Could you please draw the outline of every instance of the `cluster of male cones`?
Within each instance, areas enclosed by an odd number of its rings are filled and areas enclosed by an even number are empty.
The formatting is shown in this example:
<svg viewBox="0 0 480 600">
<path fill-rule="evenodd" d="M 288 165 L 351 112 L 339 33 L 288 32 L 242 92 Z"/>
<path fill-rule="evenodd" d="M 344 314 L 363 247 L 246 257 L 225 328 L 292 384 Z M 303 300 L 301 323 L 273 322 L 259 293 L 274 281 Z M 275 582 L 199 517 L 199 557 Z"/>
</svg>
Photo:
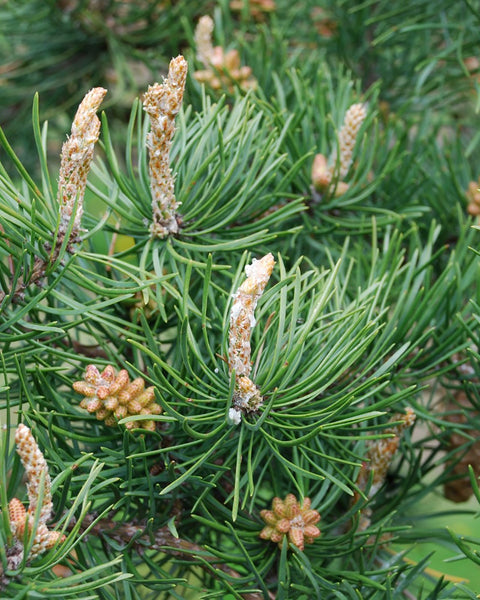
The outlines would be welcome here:
<svg viewBox="0 0 480 600">
<path fill-rule="evenodd" d="M 64 540 L 65 536 L 60 532 L 48 529 L 47 522 L 52 518 L 52 508 L 51 481 L 46 461 L 35 440 L 29 428 L 23 424 L 19 424 L 16 430 L 15 438 L 17 450 L 24 468 L 27 479 L 27 492 L 29 503 L 28 510 L 18 498 L 12 498 L 9 503 L 9 513 L 10 529 L 18 545 L 18 554 L 10 554 L 10 563 L 20 562 L 24 554 L 24 539 L 28 540 L 28 555 L 24 558 L 31 560 Z"/>
<path fill-rule="evenodd" d="M 51 482 L 46 461 L 28 427 L 22 424 L 17 427 L 15 438 L 18 453 L 26 474 L 29 505 L 27 510 L 19 499 L 13 498 L 9 503 L 9 517 L 11 533 L 16 541 L 17 554 L 9 553 L 19 563 L 24 552 L 24 541 L 30 539 L 27 557 L 29 561 L 63 541 L 65 537 L 62 533 L 48 528 L 47 523 L 51 518 L 52 512 Z M 139 378 L 131 382 L 126 371 L 116 374 L 112 366 L 107 366 L 101 373 L 91 364 L 87 369 L 85 380 L 76 383 L 74 387 L 85 396 L 85 408 L 91 403 L 90 412 L 105 412 L 104 420 L 112 419 L 112 426 L 126 411 L 132 413 L 145 407 L 158 415 L 160 408 L 152 409 L 152 388 L 145 388 L 143 379 Z M 301 550 L 321 535 L 317 525 L 321 515 L 311 507 L 311 498 L 305 497 L 301 502 L 290 492 L 283 500 L 277 496 L 273 499 L 271 509 L 260 510 L 260 515 L 265 524 L 259 535 L 262 539 L 272 541 L 282 547 L 284 539 Z M 401 422 L 386 430 L 392 437 L 373 442 L 367 451 L 368 462 L 363 465 L 358 477 L 357 484 L 360 490 L 367 490 L 369 499 L 377 491 L 384 480 L 389 465 L 398 447 L 400 433 L 414 422 L 415 414 L 408 408 Z M 364 520 L 369 522 L 370 512 L 363 514 Z M 397 421 L 403 416 L 399 415 L 393 419 Z M 367 482 L 374 482 L 368 489 Z M 144 428 L 146 423 L 141 421 Z"/>
<path fill-rule="evenodd" d="M 85 397 L 80 403 L 81 408 L 85 409 L 90 413 L 95 413 L 97 420 L 103 420 L 107 426 L 116 426 L 119 420 L 131 416 L 141 415 L 144 419 L 128 421 L 125 425 L 128 429 L 141 428 L 149 430 L 155 430 L 155 421 L 147 417 L 162 414 L 162 407 L 155 402 L 155 390 L 153 386 L 145 387 L 145 380 L 140 377 L 131 381 L 127 371 L 123 369 L 117 373 L 111 365 L 106 366 L 101 373 L 95 365 L 88 365 L 84 375 L 84 379 L 73 384 L 73 389 Z"/>
<path fill-rule="evenodd" d="M 320 520 L 320 514 L 315 510 L 311 509 L 311 500 L 307 497 L 300 503 L 292 493 L 286 495 L 284 500 L 278 497 L 273 498 L 271 510 L 264 510 L 260 511 L 261 518 L 265 521 L 266 525 L 259 534 L 262 539 L 268 540 L 277 543 L 281 549 L 285 536 L 292 545 L 303 551 L 305 543 L 311 544 L 321 533 L 315 524 Z"/>
</svg>

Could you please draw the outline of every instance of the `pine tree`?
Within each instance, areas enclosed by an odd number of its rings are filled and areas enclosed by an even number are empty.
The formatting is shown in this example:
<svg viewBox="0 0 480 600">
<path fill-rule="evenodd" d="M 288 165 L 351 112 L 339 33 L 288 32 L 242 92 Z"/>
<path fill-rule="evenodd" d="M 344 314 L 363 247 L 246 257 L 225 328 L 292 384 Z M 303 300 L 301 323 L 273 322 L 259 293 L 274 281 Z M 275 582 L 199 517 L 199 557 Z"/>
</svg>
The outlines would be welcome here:
<svg viewBox="0 0 480 600">
<path fill-rule="evenodd" d="M 10 122 L 0 134 L 0 420 L 0 597 L 5 598 L 147 599 L 214 598 L 258 600 L 477 598 L 475 584 L 442 573 L 427 554 L 418 562 L 410 557 L 411 548 L 427 540 L 445 547 L 476 570 L 480 541 L 474 534 L 462 537 L 451 528 L 456 512 L 475 514 L 475 507 L 454 504 L 472 497 L 479 501 L 480 362 L 480 301 L 478 295 L 479 136 L 476 127 L 480 62 L 474 54 L 480 9 L 473 0 L 426 2 L 276 0 L 56 2 L 4 2 L 0 7 L 1 42 L 17 49 L 0 70 L 0 106 Z M 444 528 L 430 525 L 438 513 L 444 518 Z M 451 500 L 445 512 L 435 505 L 444 497 Z M 25 106 L 33 107 L 27 132 Z"/>
</svg>

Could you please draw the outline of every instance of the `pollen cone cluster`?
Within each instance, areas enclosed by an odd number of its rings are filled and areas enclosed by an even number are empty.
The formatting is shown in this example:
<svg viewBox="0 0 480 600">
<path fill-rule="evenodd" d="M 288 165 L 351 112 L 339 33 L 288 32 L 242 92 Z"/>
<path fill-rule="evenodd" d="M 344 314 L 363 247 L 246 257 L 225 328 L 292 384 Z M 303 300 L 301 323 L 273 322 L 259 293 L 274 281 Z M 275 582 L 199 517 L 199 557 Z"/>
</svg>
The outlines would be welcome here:
<svg viewBox="0 0 480 600">
<path fill-rule="evenodd" d="M 208 16 L 204 16 L 199 19 L 195 32 L 195 41 L 198 60 L 205 66 L 205 70 L 199 70 L 194 73 L 195 79 L 201 83 L 205 83 L 215 90 L 227 90 L 232 93 L 237 86 L 244 90 L 255 89 L 258 81 L 252 76 L 252 69 L 247 66 L 242 66 L 239 53 L 236 49 L 226 51 L 220 46 L 212 46 L 212 36 L 214 25 L 213 20 Z"/>
<path fill-rule="evenodd" d="M 314 187 L 317 191 L 324 192 L 328 190 L 336 196 L 341 196 L 348 190 L 349 186 L 343 179 L 347 176 L 352 162 L 353 153 L 359 130 L 367 114 L 365 105 L 361 103 L 357 103 L 352 105 L 345 114 L 344 122 L 338 134 L 338 153 L 334 152 L 329 161 L 322 153 L 315 156 L 312 168 L 312 182 Z M 338 181 L 334 188 L 332 183 L 334 180 L 337 169 L 338 165 Z"/>
<path fill-rule="evenodd" d="M 313 543 L 314 539 L 320 536 L 320 531 L 315 525 L 320 519 L 320 514 L 315 510 L 311 509 L 311 501 L 307 496 L 300 505 L 300 503 L 293 494 L 287 494 L 284 500 L 276 497 L 272 500 L 272 510 L 262 510 L 260 513 L 261 518 L 265 521 L 266 525 L 259 534 L 262 539 L 269 540 L 278 544 L 281 549 L 284 537 L 287 536 L 289 542 L 296 546 L 303 551 L 305 543 Z"/>
<path fill-rule="evenodd" d="M 392 422 L 402 420 L 402 423 L 384 430 L 383 433 L 393 434 L 392 437 L 379 439 L 372 442 L 367 451 L 366 458 L 367 460 L 362 467 L 357 480 L 357 484 L 360 489 L 365 490 L 368 482 L 370 472 L 373 472 L 373 481 L 368 494 L 370 498 L 377 492 L 383 483 L 387 474 L 388 469 L 398 449 L 403 431 L 414 424 L 416 417 L 412 409 L 409 406 L 404 414 L 398 414 L 393 417 Z"/>
<path fill-rule="evenodd" d="M 366 489 L 371 476 L 372 478 L 372 483 L 367 493 L 369 499 L 375 495 L 384 483 L 388 470 L 399 447 L 402 433 L 407 428 L 413 426 L 416 416 L 412 409 L 408 407 L 404 414 L 398 414 L 393 417 L 392 422 L 403 420 L 400 424 L 391 427 L 383 430 L 383 433 L 393 434 L 388 438 L 384 438 L 373 441 L 367 449 L 366 460 L 362 465 L 357 478 L 357 486 L 363 493 Z M 361 512 L 359 529 L 364 530 L 370 525 L 372 512 L 370 507 L 366 506 Z M 354 497 L 354 502 L 358 501 L 360 496 L 357 492 Z"/>
<path fill-rule="evenodd" d="M 358 103 L 352 105 L 345 114 L 344 122 L 338 136 L 339 146 L 339 178 L 343 179 L 347 174 L 352 162 L 353 152 L 359 130 L 366 116 L 366 111 L 365 107 L 362 103 Z"/>
<path fill-rule="evenodd" d="M 119 420 L 132 415 L 143 415 L 145 419 L 126 423 L 127 429 L 140 428 L 151 430 L 155 430 L 155 421 L 147 417 L 161 414 L 162 408 L 154 402 L 155 395 L 153 386 L 146 388 L 144 378 L 138 378 L 131 381 L 127 371 L 122 369 L 117 374 L 112 366 L 108 366 L 101 372 L 93 365 L 87 365 L 84 380 L 75 382 L 72 389 L 86 397 L 79 404 L 90 413 L 96 414 L 97 419 L 104 420 L 106 425 L 115 426 Z"/>
<path fill-rule="evenodd" d="M 11 531 L 17 540 L 23 543 L 26 529 L 33 537 L 33 543 L 28 554 L 29 560 L 50 549 L 58 542 L 62 542 L 66 538 L 59 532 L 49 530 L 46 524 L 51 517 L 52 508 L 51 483 L 46 462 L 29 428 L 20 423 L 16 431 L 15 439 L 19 456 L 24 467 L 27 479 L 27 493 L 29 501 L 29 506 L 27 511 L 20 499 L 14 498 L 9 502 L 9 518 Z M 35 517 L 38 510 L 38 524 L 34 529 Z M 41 495 L 41 507 L 37 508 Z M 42 488 L 42 476 L 43 478 L 43 491 Z"/>
</svg>

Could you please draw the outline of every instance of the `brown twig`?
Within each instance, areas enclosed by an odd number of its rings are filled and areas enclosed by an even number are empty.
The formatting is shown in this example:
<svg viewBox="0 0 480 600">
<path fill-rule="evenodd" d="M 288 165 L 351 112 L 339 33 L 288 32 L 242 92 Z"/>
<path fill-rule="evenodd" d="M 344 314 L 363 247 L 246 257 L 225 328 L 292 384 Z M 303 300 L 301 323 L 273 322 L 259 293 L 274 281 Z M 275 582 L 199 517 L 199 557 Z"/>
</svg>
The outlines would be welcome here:
<svg viewBox="0 0 480 600">
<path fill-rule="evenodd" d="M 222 562 L 199 545 L 184 539 L 175 537 L 167 527 L 162 527 L 150 536 L 141 524 L 116 522 L 109 518 L 96 521 L 89 531 L 89 535 L 100 537 L 107 536 L 121 545 L 131 544 L 133 539 L 133 544 L 140 552 L 146 549 L 159 550 L 173 556 L 177 556 L 191 560 L 196 560 L 196 553 L 200 554 L 202 559 L 214 568 L 210 572 L 218 578 L 217 569 L 234 578 L 242 577 L 238 572 Z M 265 600 L 262 592 L 246 592 L 241 594 L 243 600 Z M 93 520 L 93 516 L 87 515 L 82 524 L 82 529 L 86 529 Z M 209 568 L 204 563 L 200 563 L 201 568 Z M 269 599 L 274 600 L 275 596 L 269 593 Z"/>
<path fill-rule="evenodd" d="M 148 549 L 161 551 L 173 556 L 177 556 L 191 560 L 196 560 L 196 554 L 200 554 L 202 559 L 208 563 L 200 562 L 199 566 L 203 568 L 213 567 L 210 571 L 214 576 L 219 577 L 218 569 L 233 578 L 240 578 L 241 576 L 238 572 L 221 562 L 213 555 L 208 553 L 204 548 L 190 541 L 173 536 L 168 527 L 163 527 L 156 531 L 153 535 L 149 535 L 141 524 L 116 522 L 109 518 L 101 519 L 95 522 L 95 514 L 88 514 L 83 519 L 80 530 L 84 531 L 88 529 L 88 535 L 100 538 L 107 537 L 115 540 L 120 546 L 133 545 L 140 553 Z M 23 554 L 23 546 L 17 544 L 18 548 L 14 547 L 7 549 L 7 570 L 15 570 L 20 564 Z M 245 592 L 240 594 L 244 600 L 264 600 L 264 595 L 260 592 Z M 4 575 L 3 568 L 0 562 L 0 590 L 4 590 L 10 579 Z M 275 596 L 269 591 L 269 599 L 274 600 Z M 74 521 L 69 527 L 73 527 Z"/>
<path fill-rule="evenodd" d="M 3 301 L 7 294 L 12 296 L 12 302 L 17 302 L 22 299 L 25 290 L 27 286 L 38 282 L 44 275 L 48 263 L 43 259 L 37 256 L 34 261 L 33 268 L 26 283 L 23 275 L 19 277 L 15 286 L 7 292 L 0 292 L 0 302 Z"/>
</svg>

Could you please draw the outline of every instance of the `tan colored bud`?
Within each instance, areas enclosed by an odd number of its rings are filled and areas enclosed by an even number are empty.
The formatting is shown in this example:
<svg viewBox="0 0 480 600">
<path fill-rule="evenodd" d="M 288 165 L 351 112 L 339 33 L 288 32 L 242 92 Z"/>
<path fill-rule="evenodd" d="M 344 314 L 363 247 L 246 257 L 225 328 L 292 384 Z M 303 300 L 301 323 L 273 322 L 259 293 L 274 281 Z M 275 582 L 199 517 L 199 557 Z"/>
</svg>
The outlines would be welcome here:
<svg viewBox="0 0 480 600">
<path fill-rule="evenodd" d="M 180 55 L 170 62 L 168 76 L 162 83 L 150 86 L 144 96 L 143 105 L 150 118 L 151 130 L 147 137 L 147 144 L 149 152 L 149 168 L 152 202 L 153 222 L 150 229 L 153 236 L 163 238 L 169 235 L 178 233 L 178 226 L 177 209 L 180 204 L 175 198 L 174 187 L 174 178 L 170 166 L 170 151 L 175 128 L 175 118 L 180 110 L 182 103 L 188 67 L 187 61 Z"/>
<path fill-rule="evenodd" d="M 468 201 L 467 211 L 470 215 L 474 216 L 478 216 L 480 213 L 480 177 L 478 181 L 470 181 L 468 187 L 465 193 Z"/>
<path fill-rule="evenodd" d="M 73 218 L 73 226 L 71 232 L 71 240 L 79 235 L 83 206 L 83 202 L 88 174 L 93 156 L 95 143 L 98 139 L 100 131 L 100 122 L 96 115 L 98 109 L 107 91 L 102 88 L 94 88 L 87 93 L 78 109 L 73 122 L 70 136 L 62 148 L 58 188 L 58 200 L 60 208 L 60 216 L 59 235 L 62 240 Z"/>
<path fill-rule="evenodd" d="M 346 183 L 342 181 L 339 181 L 335 187 L 334 194 L 335 197 L 340 197 L 345 194 L 348 190 L 350 186 Z"/>
<path fill-rule="evenodd" d="M 198 60 L 208 67 L 211 61 L 213 53 L 212 35 L 214 28 L 214 23 L 210 16 L 202 16 L 199 21 L 195 30 L 194 38 Z"/>
<path fill-rule="evenodd" d="M 26 529 L 34 536 L 32 545 L 27 558 L 30 560 L 52 547 L 56 541 L 63 541 L 64 536 L 56 532 L 49 530 L 45 523 L 51 518 L 52 505 L 51 494 L 51 482 L 47 464 L 29 428 L 22 424 L 16 428 L 15 438 L 17 449 L 19 455 L 27 477 L 27 491 L 29 502 L 28 511 L 16 497 L 9 502 L 9 517 L 12 533 L 18 541 L 23 542 Z M 39 512 L 38 510 L 42 480 L 43 480 L 43 493 Z M 38 516 L 37 526 L 34 530 L 35 516 L 38 511 Z"/>
<path fill-rule="evenodd" d="M 40 494 L 41 480 L 43 475 L 43 490 L 42 505 L 40 511 L 39 523 L 44 523 L 50 519 L 52 507 L 51 486 L 51 482 L 47 464 L 44 457 L 31 433 L 30 429 L 23 424 L 19 424 L 16 430 L 15 439 L 17 447 L 17 452 L 19 455 L 27 477 L 27 491 L 29 502 L 29 507 L 28 512 L 33 515 L 35 513 L 38 500 Z"/>
<path fill-rule="evenodd" d="M 312 167 L 312 183 L 315 189 L 321 192 L 326 190 L 329 186 L 331 182 L 332 177 L 331 172 L 327 165 L 327 161 L 326 157 L 322 154 L 315 155 Z"/>
<path fill-rule="evenodd" d="M 251 370 L 250 356 L 251 352 L 250 342 L 251 332 L 255 324 L 254 311 L 271 275 L 275 261 L 271 253 L 258 260 L 253 259 L 252 264 L 245 268 L 247 278 L 236 292 L 230 315 L 229 348 L 229 371 L 235 370 L 237 376 L 243 375 L 248 376 Z"/>
</svg>

